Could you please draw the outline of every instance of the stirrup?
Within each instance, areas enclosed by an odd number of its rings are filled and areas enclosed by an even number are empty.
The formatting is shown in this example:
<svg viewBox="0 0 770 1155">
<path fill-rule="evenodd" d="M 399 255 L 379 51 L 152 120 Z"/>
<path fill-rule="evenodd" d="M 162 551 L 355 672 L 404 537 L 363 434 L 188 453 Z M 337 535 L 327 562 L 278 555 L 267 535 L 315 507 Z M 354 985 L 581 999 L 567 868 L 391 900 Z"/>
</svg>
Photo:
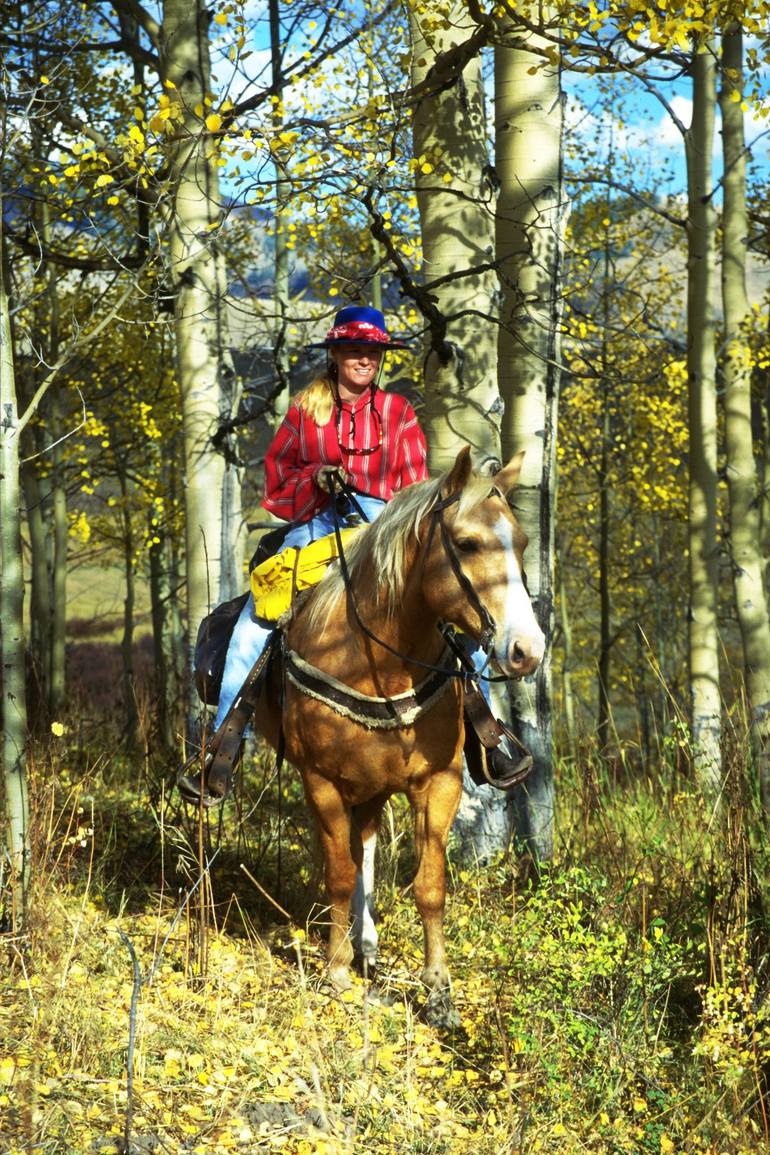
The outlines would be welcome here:
<svg viewBox="0 0 770 1155">
<path fill-rule="evenodd" d="M 200 752 L 193 754 L 177 771 L 175 782 L 178 790 L 184 801 L 207 809 L 215 807 L 222 803 L 227 795 L 227 791 L 221 794 L 212 793 L 209 789 L 206 779 L 214 757 L 214 751 L 208 751 L 202 766 Z"/>
<path fill-rule="evenodd" d="M 533 768 L 534 762 L 532 755 L 526 752 L 518 761 L 508 755 L 499 746 L 493 749 L 486 749 L 486 764 L 483 768 L 485 777 L 488 783 L 498 789 L 507 790 L 520 783 L 529 775 Z"/>
</svg>

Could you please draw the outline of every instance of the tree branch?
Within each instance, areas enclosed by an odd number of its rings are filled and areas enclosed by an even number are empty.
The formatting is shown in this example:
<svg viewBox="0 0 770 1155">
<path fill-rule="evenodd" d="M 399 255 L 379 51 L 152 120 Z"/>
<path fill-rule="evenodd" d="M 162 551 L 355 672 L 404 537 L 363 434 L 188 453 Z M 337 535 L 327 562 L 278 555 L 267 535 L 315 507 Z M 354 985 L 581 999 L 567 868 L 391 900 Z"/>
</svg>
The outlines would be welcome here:
<svg viewBox="0 0 770 1155">
<path fill-rule="evenodd" d="M 114 305 L 89 332 L 84 335 L 79 335 L 73 340 L 68 348 L 56 361 L 48 374 L 39 385 L 24 412 L 20 415 L 15 434 L 19 436 L 34 415 L 43 397 L 54 381 L 63 367 L 71 360 L 79 349 L 93 341 L 114 319 L 124 304 L 136 290 L 136 283 L 132 282 L 125 290 Z"/>
</svg>

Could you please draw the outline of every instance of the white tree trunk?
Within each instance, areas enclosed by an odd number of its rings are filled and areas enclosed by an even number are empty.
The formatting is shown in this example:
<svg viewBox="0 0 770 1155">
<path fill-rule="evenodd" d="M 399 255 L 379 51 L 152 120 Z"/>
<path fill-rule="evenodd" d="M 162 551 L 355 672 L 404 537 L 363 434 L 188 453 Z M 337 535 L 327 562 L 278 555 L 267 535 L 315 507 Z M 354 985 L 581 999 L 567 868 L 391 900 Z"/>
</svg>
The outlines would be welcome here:
<svg viewBox="0 0 770 1155">
<path fill-rule="evenodd" d="M 497 214 L 497 248 L 501 285 L 499 360 L 498 381 L 503 402 L 502 453 L 504 458 L 521 449 L 527 450 L 516 498 L 518 516 L 530 540 L 525 561 L 529 589 L 547 639 L 553 635 L 555 457 L 557 409 L 560 374 L 560 290 L 562 235 L 567 216 L 561 174 L 562 105 L 559 72 L 554 66 L 538 67 L 541 59 L 521 44 L 526 41 L 536 48 L 539 39 L 516 28 L 516 48 L 499 44 L 495 52 L 495 125 L 496 165 L 500 186 Z M 535 758 L 535 769 L 526 785 L 517 791 L 517 830 L 538 857 L 550 857 L 553 843 L 553 802 L 551 653 L 549 648 L 532 684 L 510 684 L 511 708 L 522 739 Z"/>
<path fill-rule="evenodd" d="M 276 173 L 274 218 L 275 227 L 274 290 L 273 294 L 275 317 L 273 358 L 276 379 L 275 388 L 280 387 L 274 398 L 274 429 L 278 430 L 288 410 L 290 399 L 290 366 L 287 340 L 290 291 L 289 251 L 287 242 L 289 219 L 288 211 L 292 188 L 288 175 L 289 155 L 288 151 L 284 154 L 273 154 Z M 280 0 L 269 0 L 270 29 L 273 91 L 278 100 L 271 117 L 276 139 L 283 129 L 284 119 L 282 104 L 284 87 L 282 51 L 280 40 Z"/>
<path fill-rule="evenodd" d="M 716 238 L 712 167 L 716 90 L 716 68 L 713 43 L 707 43 L 703 52 L 693 54 L 693 112 L 691 126 L 685 137 L 688 174 L 688 370 L 689 392 L 689 516 L 690 608 L 689 652 L 693 747 L 697 775 L 703 789 L 711 795 L 718 787 L 721 775 L 720 735 L 721 731 L 721 708 L 717 606 L 718 559 L 717 548 L 717 435 L 715 328 L 714 301 Z"/>
<path fill-rule="evenodd" d="M 478 55 L 439 91 L 422 96 L 413 113 L 413 146 L 417 164 L 416 186 L 421 225 L 425 284 L 436 305 L 429 319 L 424 372 L 426 400 L 424 420 L 432 472 L 449 467 L 462 445 L 471 444 L 477 462 L 500 457 L 499 438 L 500 404 L 496 378 L 497 339 L 496 318 L 497 275 L 494 266 L 494 227 L 495 191 L 489 164 L 481 62 Z M 447 22 L 438 20 L 435 9 L 411 13 L 414 60 L 411 82 L 422 85 L 429 73 L 437 77 L 448 52 L 476 29 L 464 6 L 458 3 L 448 14 Z"/>
<path fill-rule="evenodd" d="M 462 445 L 470 444 L 479 467 L 500 461 L 500 424 L 502 409 L 497 382 L 497 297 L 499 286 L 494 253 L 495 180 L 489 156 L 482 70 L 479 54 L 455 77 L 441 76 L 448 54 L 476 30 L 461 4 L 449 11 L 447 26 L 436 20 L 436 9 L 412 16 L 414 61 L 412 84 L 433 83 L 440 90 L 419 100 L 413 118 L 413 145 L 417 166 L 417 193 L 421 224 L 425 284 L 434 302 L 428 321 L 424 366 L 425 412 L 423 419 L 433 473 L 449 467 Z M 464 858 L 486 861 L 510 844 L 512 823 L 510 797 L 487 786 L 476 786 L 466 771 L 463 796 L 454 827 Z M 510 713 L 504 700 L 496 712 L 504 718 Z"/>
<path fill-rule="evenodd" d="M 722 257 L 722 285 L 725 337 L 723 349 L 723 376 L 725 388 L 725 429 L 730 510 L 730 545 L 738 621 L 741 632 L 754 752 L 764 809 L 770 813 L 770 630 L 761 545 L 761 507 L 753 447 L 751 399 L 751 355 L 748 342 L 751 314 L 746 288 L 746 257 L 749 226 L 746 202 L 746 173 L 743 110 L 743 42 L 741 27 L 735 24 L 722 35 L 722 85 L 720 97 L 724 159 Z"/>
<path fill-rule="evenodd" d="M 240 480 L 237 471 L 210 443 L 221 421 L 233 416 L 238 403 L 237 389 L 229 359 L 224 270 L 219 235 L 223 212 L 218 179 L 216 135 L 204 123 L 213 110 L 207 100 L 211 90 L 208 37 L 209 12 L 201 0 L 165 0 L 162 36 L 162 78 L 175 86 L 166 91 L 179 110 L 172 160 L 173 203 L 170 222 L 171 282 L 175 300 L 177 367 L 181 392 L 184 439 L 188 625 L 192 649 L 198 623 L 212 605 L 233 596 L 243 588 Z"/>
<path fill-rule="evenodd" d="M 25 757 L 27 726 L 25 686 L 25 651 L 22 614 L 24 585 L 22 568 L 20 475 L 19 470 L 19 419 L 16 393 L 2 214 L 3 202 L 0 189 L 0 640 L 2 700 L 0 704 L 0 720 L 2 724 L 2 770 L 5 816 L 3 836 L 0 842 L 0 916 L 13 927 L 19 926 L 24 918 L 30 864 L 29 811 Z"/>
</svg>

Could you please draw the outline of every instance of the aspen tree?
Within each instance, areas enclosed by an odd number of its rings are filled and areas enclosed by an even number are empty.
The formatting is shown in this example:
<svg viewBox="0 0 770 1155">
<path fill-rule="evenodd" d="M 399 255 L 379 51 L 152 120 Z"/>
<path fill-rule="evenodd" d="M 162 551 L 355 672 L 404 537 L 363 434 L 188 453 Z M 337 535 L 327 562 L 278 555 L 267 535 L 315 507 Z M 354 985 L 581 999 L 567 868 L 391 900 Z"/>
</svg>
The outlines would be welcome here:
<svg viewBox="0 0 770 1155">
<path fill-rule="evenodd" d="M 685 134 L 688 181 L 688 265 L 687 306 L 689 409 L 689 552 L 690 600 L 689 664 L 692 734 L 697 777 L 706 793 L 714 793 L 721 778 L 721 708 L 717 606 L 718 557 L 717 528 L 717 429 L 715 327 L 714 300 L 716 236 L 712 167 L 716 90 L 716 66 L 714 42 L 707 37 L 692 56 L 693 100 L 692 124 Z"/>
<path fill-rule="evenodd" d="M 285 417 L 289 404 L 290 389 L 289 358 L 287 343 L 287 329 L 290 290 L 289 251 L 287 246 L 288 210 L 291 194 L 291 183 L 288 178 L 289 151 L 275 149 L 273 155 L 276 168 L 275 203 L 274 307 L 276 316 L 273 361 L 279 389 L 274 400 L 274 428 L 278 428 Z M 280 136 L 284 120 L 282 104 L 284 91 L 279 0 L 269 0 L 269 11 L 272 85 L 274 94 L 273 125 L 276 137 Z"/>
<path fill-rule="evenodd" d="M 3 209 L 3 191 L 0 187 L 0 659 L 0 666 L 3 790 L 5 802 L 4 836 L 0 840 L 0 913 L 13 927 L 23 923 L 29 872 L 29 806 L 25 757 L 27 730 L 23 619 L 22 609 L 24 588 L 21 545 L 21 500 L 19 478 L 19 443 L 20 427 L 16 392 Z"/>
<path fill-rule="evenodd" d="M 483 79 L 479 53 L 474 54 L 464 68 L 439 83 L 442 64 L 459 44 L 468 39 L 477 29 L 463 4 L 411 8 L 413 42 L 412 86 L 422 86 L 430 75 L 436 80 L 416 102 L 413 119 L 413 146 L 426 287 L 436 307 L 428 321 L 424 367 L 425 401 L 424 423 L 432 472 L 448 468 L 463 444 L 471 444 L 477 460 L 499 459 L 500 402 L 496 378 L 497 334 L 495 325 L 497 280 L 494 255 L 495 187 L 488 161 Z"/>
<path fill-rule="evenodd" d="M 208 34 L 209 12 L 201 0 L 165 0 L 161 35 L 161 71 L 175 124 L 175 146 L 171 153 L 170 276 L 173 287 L 177 348 L 177 369 L 182 399 L 184 438 L 188 625 L 192 647 L 198 623 L 212 605 L 235 595 L 241 588 L 239 537 L 241 532 L 238 474 L 210 444 L 221 420 L 234 416 L 237 400 L 233 371 L 226 358 L 228 346 L 223 256 L 219 236 L 223 211 L 219 187 L 217 135 L 222 119 L 212 108 Z"/>
<path fill-rule="evenodd" d="M 736 22 L 723 32 L 720 100 L 724 160 L 722 254 L 722 292 L 725 334 L 722 360 L 728 488 L 730 504 L 730 550 L 738 620 L 742 641 L 753 748 L 764 810 L 770 813 L 770 630 L 761 545 L 761 515 L 752 432 L 751 380 L 752 368 L 748 339 L 751 314 L 746 288 L 746 259 L 749 228 L 746 201 L 746 173 L 743 95 L 743 31 Z"/>
<path fill-rule="evenodd" d="M 459 7 L 450 11 L 431 6 L 412 16 L 414 43 L 413 86 L 425 85 L 429 93 L 418 98 L 413 117 L 413 146 L 426 287 L 434 306 L 427 317 L 428 335 L 424 366 L 425 406 L 424 423 L 431 467 L 435 472 L 448 466 L 463 443 L 472 445 L 478 466 L 491 468 L 500 457 L 499 427 L 502 408 L 497 379 L 497 277 L 495 251 L 495 223 L 496 179 L 489 163 L 480 49 L 450 78 L 441 76 L 453 53 L 480 30 Z M 511 796 L 475 786 L 466 773 L 464 794 L 454 827 L 465 854 L 483 862 L 510 844 L 513 814 Z M 504 691 L 493 690 L 496 713 L 505 718 L 511 713 Z"/>
<path fill-rule="evenodd" d="M 500 187 L 497 210 L 496 249 L 501 281 L 501 322 L 498 368 L 499 391 L 503 401 L 502 450 L 504 459 L 516 450 L 527 450 L 516 498 L 520 520 L 530 538 L 527 555 L 527 583 L 547 639 L 553 632 L 554 506 L 556 427 L 560 372 L 559 364 L 560 294 L 562 233 L 566 218 L 561 165 L 562 105 L 558 65 L 542 65 L 530 49 L 542 46 L 538 36 L 507 25 L 507 31 L 516 33 L 516 47 L 502 42 L 495 49 L 495 122 L 496 166 Z M 532 684 L 510 684 L 511 704 L 524 742 L 535 757 L 535 770 L 519 793 L 518 829 L 538 856 L 550 856 L 553 836 L 552 701 L 551 656 L 548 650 Z"/>
</svg>

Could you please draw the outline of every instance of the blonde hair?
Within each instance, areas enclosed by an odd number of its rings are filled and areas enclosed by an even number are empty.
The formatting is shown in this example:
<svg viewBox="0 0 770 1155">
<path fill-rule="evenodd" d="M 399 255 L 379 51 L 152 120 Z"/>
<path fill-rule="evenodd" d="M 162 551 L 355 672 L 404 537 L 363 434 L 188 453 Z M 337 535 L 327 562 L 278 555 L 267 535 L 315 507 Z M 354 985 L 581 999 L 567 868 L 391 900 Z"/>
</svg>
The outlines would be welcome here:
<svg viewBox="0 0 770 1155">
<path fill-rule="evenodd" d="M 298 407 L 307 413 L 316 425 L 322 426 L 327 424 L 331 419 L 336 404 L 333 386 L 328 371 L 326 370 L 321 373 L 303 390 L 296 396 L 295 401 Z"/>
</svg>

